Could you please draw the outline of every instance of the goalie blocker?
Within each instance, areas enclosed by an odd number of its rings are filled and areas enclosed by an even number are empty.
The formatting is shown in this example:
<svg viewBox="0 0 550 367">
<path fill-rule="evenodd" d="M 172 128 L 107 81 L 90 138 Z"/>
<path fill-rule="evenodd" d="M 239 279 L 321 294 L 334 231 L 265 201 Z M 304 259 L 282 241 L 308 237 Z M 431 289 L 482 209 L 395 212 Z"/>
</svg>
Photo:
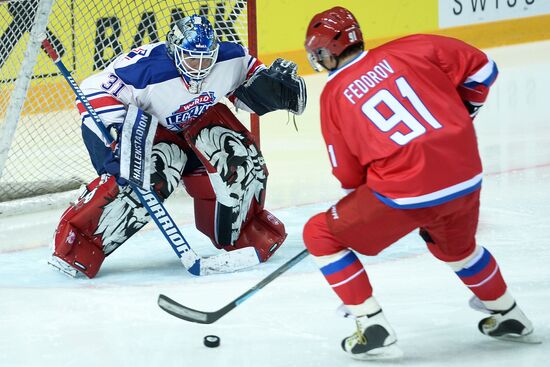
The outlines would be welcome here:
<svg viewBox="0 0 550 367">
<path fill-rule="evenodd" d="M 211 108 L 182 133 L 175 134 L 164 129 L 157 130 L 152 152 L 151 182 L 160 199 L 164 200 L 172 194 L 181 179 L 189 195 L 194 198 L 194 206 L 196 227 L 210 238 L 215 247 L 228 251 L 248 247 L 254 247 L 261 261 L 266 261 L 281 245 L 286 237 L 284 224 L 263 208 L 268 173 L 262 156 L 249 133 L 225 105 L 218 104 Z M 67 209 L 63 215 L 54 236 L 54 252 L 50 264 L 70 275 L 76 274 L 76 269 L 91 279 L 97 274 L 105 258 L 115 250 L 149 221 L 149 215 L 129 186 L 117 186 L 115 176 L 103 175 L 88 184 L 77 202 Z"/>
</svg>

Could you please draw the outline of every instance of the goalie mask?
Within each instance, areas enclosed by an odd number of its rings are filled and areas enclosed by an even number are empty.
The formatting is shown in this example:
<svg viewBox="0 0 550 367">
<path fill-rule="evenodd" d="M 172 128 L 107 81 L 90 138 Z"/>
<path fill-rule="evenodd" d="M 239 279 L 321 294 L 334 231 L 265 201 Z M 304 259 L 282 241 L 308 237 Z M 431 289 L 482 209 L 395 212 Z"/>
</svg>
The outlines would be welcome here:
<svg viewBox="0 0 550 367">
<path fill-rule="evenodd" d="M 167 35 L 167 47 L 168 53 L 173 60 L 178 70 L 186 79 L 189 83 L 189 91 L 192 93 L 198 93 L 201 89 L 203 79 L 210 73 L 216 61 L 219 48 L 214 31 L 210 23 L 206 17 L 197 15 L 191 15 L 176 22 L 173 28 Z"/>
<path fill-rule="evenodd" d="M 306 34 L 305 48 L 308 54 L 308 59 L 312 67 L 317 71 L 322 71 L 324 67 L 323 60 L 331 56 L 336 57 L 340 56 L 348 47 L 358 44 L 363 44 L 363 36 L 357 20 L 350 11 L 342 7 L 338 6 L 315 15 L 310 22 Z"/>
</svg>

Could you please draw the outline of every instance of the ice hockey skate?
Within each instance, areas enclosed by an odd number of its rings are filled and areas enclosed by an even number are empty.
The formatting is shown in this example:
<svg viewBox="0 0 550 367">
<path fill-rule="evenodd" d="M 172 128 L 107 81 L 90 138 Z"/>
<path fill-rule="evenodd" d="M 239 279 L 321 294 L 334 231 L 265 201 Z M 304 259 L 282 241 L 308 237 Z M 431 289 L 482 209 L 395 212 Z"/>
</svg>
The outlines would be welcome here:
<svg viewBox="0 0 550 367">
<path fill-rule="evenodd" d="M 487 309 L 477 297 L 473 297 L 468 304 L 474 309 L 492 315 L 479 321 L 478 327 L 481 333 L 496 339 L 500 340 L 517 342 L 531 344 L 538 344 L 542 343 L 541 339 L 533 334 L 534 329 L 532 324 L 516 303 L 513 304 L 512 307 L 504 311 L 492 311 Z"/>
<path fill-rule="evenodd" d="M 356 322 L 357 329 L 355 333 L 343 340 L 341 345 L 344 351 L 350 354 L 353 359 L 368 360 L 395 359 L 402 357 L 403 353 L 400 348 L 396 345 L 397 340 L 396 335 L 383 314 L 382 310 L 372 315 L 368 315 L 357 317 Z"/>
</svg>

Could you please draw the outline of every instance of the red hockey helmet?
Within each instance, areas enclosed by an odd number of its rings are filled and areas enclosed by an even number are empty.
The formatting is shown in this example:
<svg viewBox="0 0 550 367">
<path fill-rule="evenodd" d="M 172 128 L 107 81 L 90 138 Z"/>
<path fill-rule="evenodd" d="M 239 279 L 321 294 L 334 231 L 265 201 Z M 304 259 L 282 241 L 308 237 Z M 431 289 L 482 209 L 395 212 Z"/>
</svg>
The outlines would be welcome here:
<svg viewBox="0 0 550 367">
<path fill-rule="evenodd" d="M 305 47 L 313 68 L 319 71 L 320 62 L 324 57 L 341 55 L 344 50 L 350 46 L 357 44 L 363 43 L 363 36 L 359 25 L 356 19 L 350 11 L 342 7 L 337 6 L 315 15 L 310 22 L 306 35 Z"/>
</svg>

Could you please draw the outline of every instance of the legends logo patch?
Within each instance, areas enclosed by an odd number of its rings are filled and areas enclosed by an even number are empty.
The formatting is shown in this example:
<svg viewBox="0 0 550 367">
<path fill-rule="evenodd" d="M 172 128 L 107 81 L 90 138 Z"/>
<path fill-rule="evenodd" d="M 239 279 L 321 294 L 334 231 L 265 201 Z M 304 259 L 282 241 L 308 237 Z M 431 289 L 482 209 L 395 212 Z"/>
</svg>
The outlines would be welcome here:
<svg viewBox="0 0 550 367">
<path fill-rule="evenodd" d="M 187 103 L 182 105 L 168 117 L 166 119 L 167 124 L 169 129 L 177 131 L 182 129 L 187 124 L 205 112 L 209 108 L 215 104 L 215 94 L 212 92 L 204 92 L 194 99 Z"/>
</svg>

